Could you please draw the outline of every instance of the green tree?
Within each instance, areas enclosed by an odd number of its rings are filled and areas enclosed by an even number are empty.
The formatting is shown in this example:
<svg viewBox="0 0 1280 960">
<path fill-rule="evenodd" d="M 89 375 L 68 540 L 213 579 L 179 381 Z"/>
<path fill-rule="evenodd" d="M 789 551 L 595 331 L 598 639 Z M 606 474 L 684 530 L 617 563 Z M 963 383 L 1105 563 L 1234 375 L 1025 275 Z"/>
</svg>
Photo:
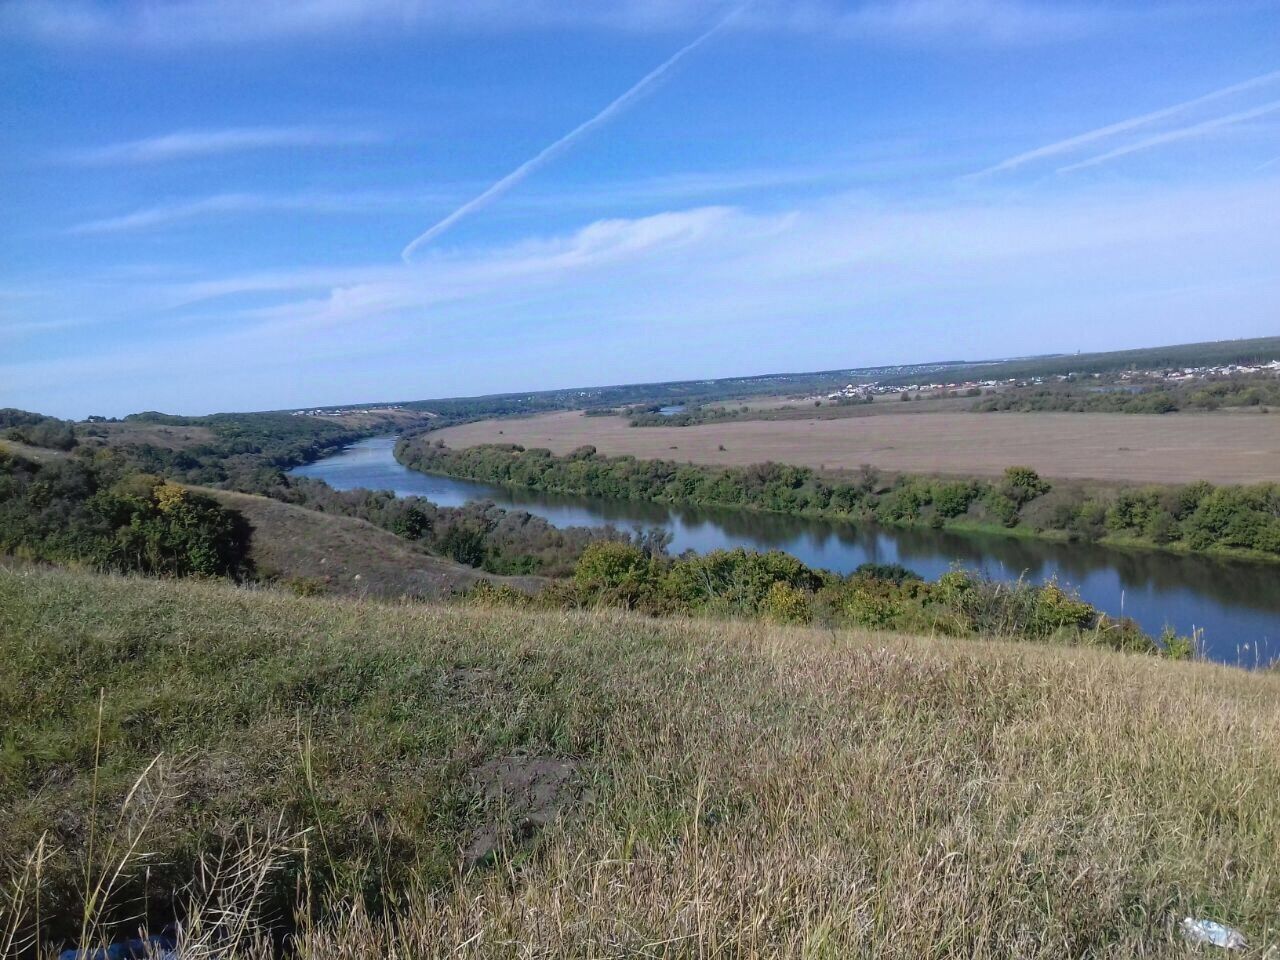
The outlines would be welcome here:
<svg viewBox="0 0 1280 960">
<path fill-rule="evenodd" d="M 1013 466 L 1006 469 L 999 492 L 1020 507 L 1051 490 L 1051 485 L 1042 479 L 1034 469 L 1024 466 Z"/>
</svg>

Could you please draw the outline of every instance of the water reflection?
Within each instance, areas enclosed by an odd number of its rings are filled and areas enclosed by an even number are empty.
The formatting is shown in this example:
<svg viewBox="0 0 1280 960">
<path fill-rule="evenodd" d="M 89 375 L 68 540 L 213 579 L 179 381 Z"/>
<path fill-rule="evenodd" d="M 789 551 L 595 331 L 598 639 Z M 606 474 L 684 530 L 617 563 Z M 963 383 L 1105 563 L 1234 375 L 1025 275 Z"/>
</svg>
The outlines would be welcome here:
<svg viewBox="0 0 1280 960">
<path fill-rule="evenodd" d="M 418 494 L 446 507 L 487 498 L 502 506 L 527 510 L 559 526 L 612 524 L 625 528 L 657 526 L 671 531 L 673 552 L 741 547 L 784 550 L 810 565 L 846 573 L 865 562 L 901 562 L 931 579 L 957 564 L 981 570 L 993 578 L 1043 582 L 1053 577 L 1076 587 L 1085 599 L 1111 614 L 1132 616 L 1153 633 L 1169 625 L 1183 633 L 1202 628 L 1208 653 L 1217 660 L 1254 666 L 1280 655 L 1280 566 L 1229 561 L 997 536 L 926 530 L 896 530 L 750 512 L 552 495 L 421 474 L 406 469 L 393 459 L 394 438 L 366 440 L 320 462 L 298 468 L 295 473 L 324 479 L 338 489 L 390 489 L 400 495 Z"/>
</svg>

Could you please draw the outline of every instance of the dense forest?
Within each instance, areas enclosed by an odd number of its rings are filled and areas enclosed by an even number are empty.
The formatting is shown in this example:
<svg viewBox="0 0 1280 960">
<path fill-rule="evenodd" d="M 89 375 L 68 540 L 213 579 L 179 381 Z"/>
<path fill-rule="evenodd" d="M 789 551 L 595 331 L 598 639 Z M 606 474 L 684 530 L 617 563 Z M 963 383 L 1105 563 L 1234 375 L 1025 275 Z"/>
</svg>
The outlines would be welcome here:
<svg viewBox="0 0 1280 960">
<path fill-rule="evenodd" d="M 706 466 L 600 455 L 588 446 L 560 458 L 545 450 L 501 444 L 453 450 L 424 436 L 400 442 L 396 457 L 412 469 L 558 493 L 743 508 L 854 521 L 936 527 L 986 527 L 1091 541 L 1103 540 L 1199 551 L 1239 552 L 1280 558 L 1280 484 L 1220 487 L 1201 482 L 1180 487 L 1090 488 L 1080 485 L 1052 485 L 1027 467 L 1010 467 L 1000 481 L 901 475 L 888 480 L 869 467 L 850 478 L 828 476 L 804 467 L 768 463 L 742 468 Z"/>
<path fill-rule="evenodd" d="M 664 408 L 659 405 L 648 405 L 638 408 L 625 408 L 619 412 L 628 418 L 629 425 L 633 427 L 659 426 L 664 427 L 680 427 L 738 419 L 749 412 L 749 407 L 702 406 L 663 412 Z"/>
<path fill-rule="evenodd" d="M 171 575 L 244 576 L 249 531 L 239 516 L 209 499 L 156 476 L 139 473 L 115 457 L 73 457 L 40 463 L 0 450 L 0 551 L 20 558 L 109 571 Z"/>
</svg>

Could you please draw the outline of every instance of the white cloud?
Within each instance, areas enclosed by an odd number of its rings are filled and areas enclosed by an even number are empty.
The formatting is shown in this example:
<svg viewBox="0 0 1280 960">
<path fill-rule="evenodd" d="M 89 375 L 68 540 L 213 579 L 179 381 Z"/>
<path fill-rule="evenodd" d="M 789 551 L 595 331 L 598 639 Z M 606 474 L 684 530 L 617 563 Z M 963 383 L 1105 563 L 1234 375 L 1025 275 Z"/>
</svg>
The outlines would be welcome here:
<svg viewBox="0 0 1280 960">
<path fill-rule="evenodd" d="M 928 163 L 916 154 L 908 157 L 812 166 L 701 171 L 590 184 L 553 185 L 511 199 L 508 205 L 525 210 L 602 208 L 679 203 L 723 196 L 858 182 L 868 179 L 912 175 Z M 422 209 L 431 212 L 457 204 L 458 198 L 478 189 L 476 183 L 458 183 L 446 188 L 437 185 L 430 191 L 414 189 L 320 193 L 284 193 L 232 192 L 176 200 L 75 223 L 66 229 L 67 235 L 102 235 L 159 230 L 178 224 L 268 213 L 290 212 L 325 215 L 352 215 Z"/>
<path fill-rule="evenodd" d="M 0 8 L 0 31 L 55 43 L 105 43 L 150 46 L 241 43 L 377 30 L 416 31 L 487 31 L 586 27 L 633 31 L 697 29 L 734 8 L 734 0 L 618 0 L 574 3 L 563 0 L 293 0 L 274 4 L 255 0 L 169 0 L 163 4 L 139 0 L 10 0 Z M 1152 3 L 1140 12 L 1132 8 L 1123 12 L 1100 0 L 815 0 L 755 0 L 739 27 L 750 30 L 808 32 L 862 39 L 918 40 L 944 37 L 954 41 L 1009 44 L 1066 40 L 1187 9 L 1187 4 Z"/>
<path fill-rule="evenodd" d="M 1212 318 L 1217 336 L 1246 335 L 1270 328 L 1279 305 L 1280 179 L 1261 178 L 1235 185 L 1117 189 L 1092 186 L 996 200 L 958 197 L 907 207 L 890 207 L 855 196 L 833 196 L 776 215 L 726 207 L 703 207 L 638 218 L 597 221 L 572 232 L 486 249 L 435 249 L 421 263 L 314 267 L 164 284 L 152 278 L 118 282 L 108 297 L 101 286 L 45 313 L 73 315 L 109 300 L 117 318 L 96 337 L 114 346 L 46 338 L 41 352 L 11 352 L 0 365 L 0 380 L 22 405 L 64 413 L 92 407 L 115 412 L 161 406 L 193 410 L 362 400 L 355 385 L 373 383 L 380 398 L 412 398 L 564 385 L 921 359 L 929 344 L 952 343 L 971 355 L 1107 346 L 1121 330 L 1129 341 L 1195 339 Z"/>
<path fill-rule="evenodd" d="M 400 211 L 417 207 L 438 206 L 450 202 L 454 196 L 420 191 L 378 192 L 273 194 L 265 193 L 228 193 L 150 206 L 119 215 L 81 222 L 69 227 L 66 232 L 72 235 L 94 235 L 135 232 L 162 228 L 185 222 L 241 215 L 285 212 L 331 215 L 360 214 L 383 211 Z"/>
<path fill-rule="evenodd" d="M 87 165 L 148 164 L 225 154 L 273 149 L 346 145 L 371 142 L 375 138 L 368 132 L 339 130 L 311 127 L 241 127 L 216 129 L 179 131 L 150 137 L 67 152 L 62 158 L 68 162 Z"/>
</svg>

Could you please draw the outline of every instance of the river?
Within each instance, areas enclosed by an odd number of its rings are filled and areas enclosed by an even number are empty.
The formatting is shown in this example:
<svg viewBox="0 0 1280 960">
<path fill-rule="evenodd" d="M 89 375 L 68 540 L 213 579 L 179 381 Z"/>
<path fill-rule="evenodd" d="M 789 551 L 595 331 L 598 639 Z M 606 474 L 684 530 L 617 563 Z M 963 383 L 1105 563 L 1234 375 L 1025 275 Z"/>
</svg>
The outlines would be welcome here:
<svg viewBox="0 0 1280 960">
<path fill-rule="evenodd" d="M 295 469 L 292 474 L 322 479 L 338 490 L 365 488 L 421 496 L 447 508 L 482 499 L 540 516 L 558 526 L 660 527 L 672 533 L 672 553 L 739 547 L 786 551 L 812 566 L 846 574 L 865 562 L 901 563 L 932 580 L 957 563 L 997 579 L 1043 582 L 1053 577 L 1077 589 L 1084 599 L 1109 614 L 1130 616 L 1155 635 L 1168 625 L 1185 634 L 1201 629 L 1205 654 L 1214 660 L 1251 667 L 1265 665 L 1280 656 L 1280 565 L 1007 537 L 915 529 L 894 529 L 768 514 L 548 494 L 420 473 L 405 468 L 394 459 L 395 437 L 362 441 L 324 459 Z"/>
</svg>

